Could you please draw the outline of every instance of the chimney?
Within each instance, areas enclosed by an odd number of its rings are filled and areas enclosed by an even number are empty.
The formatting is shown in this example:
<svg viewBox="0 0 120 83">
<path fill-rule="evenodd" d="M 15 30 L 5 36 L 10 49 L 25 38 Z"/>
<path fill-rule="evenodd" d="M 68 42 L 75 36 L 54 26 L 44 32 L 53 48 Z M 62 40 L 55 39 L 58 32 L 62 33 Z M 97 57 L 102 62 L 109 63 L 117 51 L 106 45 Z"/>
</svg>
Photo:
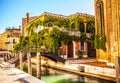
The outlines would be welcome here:
<svg viewBox="0 0 120 83">
<path fill-rule="evenodd" d="M 29 20 L 29 13 L 26 13 L 26 21 L 28 24 Z"/>
</svg>

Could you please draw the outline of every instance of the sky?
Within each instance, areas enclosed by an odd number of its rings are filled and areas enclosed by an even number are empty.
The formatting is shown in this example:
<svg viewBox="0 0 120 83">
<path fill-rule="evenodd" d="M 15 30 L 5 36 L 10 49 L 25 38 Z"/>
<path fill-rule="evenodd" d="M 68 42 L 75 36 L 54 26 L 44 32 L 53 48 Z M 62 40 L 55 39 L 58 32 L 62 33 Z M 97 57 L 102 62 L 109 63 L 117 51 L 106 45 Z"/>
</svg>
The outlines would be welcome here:
<svg viewBox="0 0 120 83">
<path fill-rule="evenodd" d="M 13 27 L 18 28 L 19 24 L 21 27 L 22 23 L 22 18 L 24 18 L 25 17 L 27 12 L 31 15 L 29 16 L 38 16 L 45 12 L 53 13 L 57 14 L 68 15 L 73 14 L 78 12 L 81 13 L 87 13 L 93 15 L 94 15 L 94 0 L 0 0 L 0 33 L 3 33 L 4 32 L 6 28 L 11 27 Z"/>
</svg>

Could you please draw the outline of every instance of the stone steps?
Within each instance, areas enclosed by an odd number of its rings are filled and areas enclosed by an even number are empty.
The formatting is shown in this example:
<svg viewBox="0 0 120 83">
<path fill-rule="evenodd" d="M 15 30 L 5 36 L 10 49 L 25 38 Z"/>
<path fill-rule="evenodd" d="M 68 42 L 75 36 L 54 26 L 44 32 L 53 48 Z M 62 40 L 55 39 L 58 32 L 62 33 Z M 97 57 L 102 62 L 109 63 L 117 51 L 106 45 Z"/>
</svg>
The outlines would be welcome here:
<svg viewBox="0 0 120 83">
<path fill-rule="evenodd" d="M 0 62 L 0 68 L 12 68 L 16 66 L 13 64 L 8 63 L 10 62 Z"/>
</svg>

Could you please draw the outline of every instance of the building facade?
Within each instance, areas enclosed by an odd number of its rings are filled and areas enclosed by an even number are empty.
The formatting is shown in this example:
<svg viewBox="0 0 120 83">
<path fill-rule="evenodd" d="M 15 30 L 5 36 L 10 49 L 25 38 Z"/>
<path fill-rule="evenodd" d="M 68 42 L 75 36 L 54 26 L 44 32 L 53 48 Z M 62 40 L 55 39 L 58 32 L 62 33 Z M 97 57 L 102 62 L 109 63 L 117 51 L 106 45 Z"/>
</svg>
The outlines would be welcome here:
<svg viewBox="0 0 120 83">
<path fill-rule="evenodd" d="M 29 16 L 28 12 L 26 15 L 26 19 L 24 17 L 22 28 L 22 32 L 24 36 L 27 36 L 28 32 L 27 30 L 28 30 L 27 28 L 31 26 L 35 27 L 37 25 L 39 28 L 39 30 L 45 27 L 50 27 L 57 26 L 63 31 L 69 32 L 69 35 L 73 35 L 78 36 L 85 35 L 82 37 L 87 37 L 88 39 L 92 37 L 90 36 L 94 36 L 95 31 L 94 30 L 95 26 L 94 28 L 95 19 L 94 21 L 94 16 L 92 15 L 80 13 L 73 14 L 69 16 L 67 16 L 56 14 L 45 12 L 46 13 L 41 14 L 43 15 L 37 16 L 31 20 L 28 19 L 33 17 L 29 17 Z M 65 58 L 67 59 L 68 58 L 78 58 L 78 51 L 82 51 L 83 55 L 86 55 L 88 57 L 95 57 L 96 53 L 95 54 L 95 49 L 93 43 L 88 42 L 90 43 L 88 43 L 85 39 L 85 41 L 75 42 L 77 41 L 72 41 L 67 45 L 66 45 L 63 43 L 61 44 L 60 49 L 60 55 Z M 24 23 L 24 20 L 29 20 L 26 22 L 28 23 Z"/>
<path fill-rule="evenodd" d="M 5 46 L 5 41 L 7 38 L 7 33 L 2 33 L 4 34 L 0 34 L 0 48 L 1 48 L 5 49 L 6 45 Z"/>
<path fill-rule="evenodd" d="M 5 50 L 13 51 L 14 47 L 18 42 L 19 44 L 19 38 L 20 40 L 21 31 L 19 27 L 19 29 L 13 28 L 7 28 L 3 34 L 0 34 L 0 48 L 7 49 Z"/>
<path fill-rule="evenodd" d="M 96 52 L 97 54 L 96 55 L 98 60 L 104 61 L 108 62 L 108 66 L 109 64 L 113 64 L 114 66 L 115 62 L 116 56 L 120 56 L 120 32 L 119 34 L 120 30 L 120 0 L 94 0 L 95 8 L 96 28 L 96 34 L 100 36 L 101 37 L 106 36 L 106 40 L 105 44 L 106 50 L 104 51 L 100 49 L 97 49 Z"/>
</svg>

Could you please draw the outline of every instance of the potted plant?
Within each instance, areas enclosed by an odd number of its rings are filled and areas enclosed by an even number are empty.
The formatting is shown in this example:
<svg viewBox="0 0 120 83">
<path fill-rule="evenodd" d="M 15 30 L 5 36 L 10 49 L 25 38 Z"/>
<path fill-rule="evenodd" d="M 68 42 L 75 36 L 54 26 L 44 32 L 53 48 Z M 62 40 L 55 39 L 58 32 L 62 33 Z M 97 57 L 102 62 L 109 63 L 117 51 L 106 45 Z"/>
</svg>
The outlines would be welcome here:
<svg viewBox="0 0 120 83">
<path fill-rule="evenodd" d="M 83 58 L 87 58 L 88 56 L 86 51 L 83 51 L 82 53 L 83 55 L 82 56 Z"/>
<path fill-rule="evenodd" d="M 81 58 L 83 53 L 82 52 L 80 49 L 78 52 L 78 58 Z"/>
</svg>

